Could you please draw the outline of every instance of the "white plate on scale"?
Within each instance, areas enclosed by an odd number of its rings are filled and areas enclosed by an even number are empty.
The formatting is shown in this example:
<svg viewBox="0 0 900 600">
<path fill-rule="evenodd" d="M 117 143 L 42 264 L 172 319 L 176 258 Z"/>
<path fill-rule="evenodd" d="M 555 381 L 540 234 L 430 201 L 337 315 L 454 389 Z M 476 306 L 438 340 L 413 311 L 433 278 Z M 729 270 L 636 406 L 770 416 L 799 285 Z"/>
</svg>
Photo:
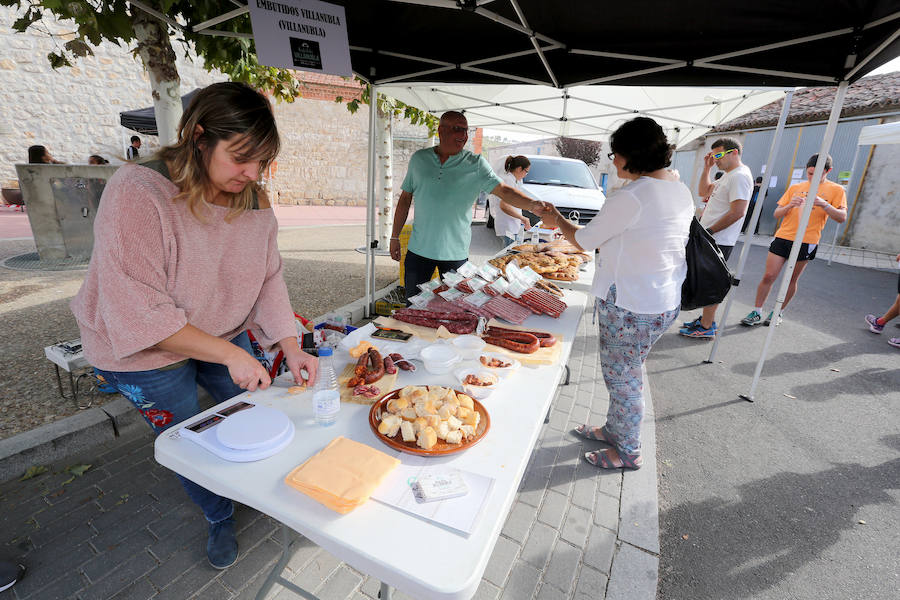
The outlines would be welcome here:
<svg viewBox="0 0 900 600">
<path fill-rule="evenodd" d="M 284 448 L 292 441 L 295 431 L 294 424 L 283 412 L 264 406 L 240 401 L 213 414 L 184 426 L 181 431 L 188 438 L 221 458 L 234 462 L 249 462 L 263 459 L 275 454 Z"/>
<path fill-rule="evenodd" d="M 225 446 L 234 450 L 258 450 L 270 447 L 280 442 L 283 438 L 293 427 L 292 422 L 283 412 L 265 406 L 255 405 L 252 409 L 241 411 L 230 416 L 217 426 L 216 433 L 218 441 Z"/>
</svg>

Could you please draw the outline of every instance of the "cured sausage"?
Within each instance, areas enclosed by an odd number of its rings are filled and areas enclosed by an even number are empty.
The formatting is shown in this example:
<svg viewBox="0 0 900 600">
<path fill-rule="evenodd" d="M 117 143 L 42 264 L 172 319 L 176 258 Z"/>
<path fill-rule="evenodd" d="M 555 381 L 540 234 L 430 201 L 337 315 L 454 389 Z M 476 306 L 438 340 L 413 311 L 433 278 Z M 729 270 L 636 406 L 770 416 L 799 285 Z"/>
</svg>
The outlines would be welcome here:
<svg viewBox="0 0 900 600">
<path fill-rule="evenodd" d="M 520 339 L 526 341 L 518 341 L 505 337 L 498 337 L 486 336 L 483 338 L 486 343 L 490 344 L 524 354 L 530 354 L 536 352 L 540 346 L 539 340 L 535 336 L 526 333 Z"/>
<path fill-rule="evenodd" d="M 347 387 L 354 388 L 364 383 L 364 378 L 360 377 L 354 376 L 347 381 Z"/>
<path fill-rule="evenodd" d="M 465 320 L 438 319 L 423 317 L 407 314 L 402 314 L 394 313 L 393 318 L 400 321 L 432 328 L 436 329 L 442 325 L 451 333 L 462 334 L 469 334 L 475 331 L 477 324 L 477 317 L 471 315 Z"/>
<path fill-rule="evenodd" d="M 464 311 L 457 308 L 452 308 L 445 311 L 405 308 L 394 312 L 392 316 L 396 318 L 398 314 L 401 315 L 421 318 L 441 320 L 450 320 L 467 321 L 473 319 L 473 315 L 468 314 Z"/>
<path fill-rule="evenodd" d="M 397 369 L 391 356 L 386 356 L 383 360 L 384 366 L 384 370 L 386 374 L 397 374 Z"/>
<path fill-rule="evenodd" d="M 367 354 L 372 367 L 371 370 L 367 369 L 364 378 L 365 383 L 368 384 L 375 383 L 383 377 L 385 373 L 385 366 L 381 356 L 377 349 L 373 348 L 370 348 Z"/>
<path fill-rule="evenodd" d="M 551 347 L 557 342 L 556 338 L 550 333 L 538 331 L 525 331 L 508 329 L 494 326 L 490 326 L 485 332 L 486 335 L 497 337 L 506 337 L 506 334 L 513 333 L 528 333 L 538 338 L 541 347 Z"/>
<path fill-rule="evenodd" d="M 393 353 L 389 355 L 389 356 L 393 362 L 399 369 L 407 371 L 415 371 L 415 366 L 401 355 L 398 353 Z"/>
<path fill-rule="evenodd" d="M 368 351 L 366 351 L 358 358 L 358 362 L 354 369 L 354 373 L 355 377 L 360 378 L 364 377 L 366 373 L 367 367 L 366 369 L 368 358 Z"/>
</svg>

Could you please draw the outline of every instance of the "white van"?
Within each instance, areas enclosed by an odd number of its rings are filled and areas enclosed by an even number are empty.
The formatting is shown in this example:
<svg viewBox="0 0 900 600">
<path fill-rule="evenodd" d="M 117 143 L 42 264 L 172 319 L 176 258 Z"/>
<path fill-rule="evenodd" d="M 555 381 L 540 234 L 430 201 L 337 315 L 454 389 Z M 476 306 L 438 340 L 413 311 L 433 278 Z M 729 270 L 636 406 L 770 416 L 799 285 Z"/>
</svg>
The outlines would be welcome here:
<svg viewBox="0 0 900 600">
<path fill-rule="evenodd" d="M 588 223 L 600 209 L 605 201 L 605 196 L 585 163 L 581 160 L 542 155 L 525 155 L 531 163 L 529 171 L 522 182 L 521 189 L 528 195 L 538 200 L 550 202 L 561 212 L 563 216 L 582 225 Z M 498 175 L 504 174 L 503 166 L 507 156 L 503 156 L 491 166 Z M 525 211 L 526 216 L 534 223 L 538 221 L 537 217 Z M 496 196 L 488 196 L 488 202 L 497 202 Z M 489 216 L 488 227 L 493 227 L 493 218 Z"/>
</svg>

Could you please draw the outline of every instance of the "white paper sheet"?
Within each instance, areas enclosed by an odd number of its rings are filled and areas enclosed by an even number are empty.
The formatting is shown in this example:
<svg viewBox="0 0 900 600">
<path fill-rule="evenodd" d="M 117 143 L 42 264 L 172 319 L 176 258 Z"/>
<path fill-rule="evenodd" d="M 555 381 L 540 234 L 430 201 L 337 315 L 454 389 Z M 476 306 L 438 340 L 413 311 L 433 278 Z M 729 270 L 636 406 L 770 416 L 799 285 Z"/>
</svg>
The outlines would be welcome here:
<svg viewBox="0 0 900 600">
<path fill-rule="evenodd" d="M 494 484 L 494 478 L 459 469 L 469 489 L 468 495 L 446 500 L 426 503 L 417 502 L 409 486 L 416 478 L 431 470 L 448 470 L 448 466 L 434 463 L 429 457 L 417 456 L 397 452 L 396 456 L 400 459 L 401 463 L 372 494 L 371 498 L 380 502 L 439 525 L 467 537 L 474 531 Z"/>
</svg>

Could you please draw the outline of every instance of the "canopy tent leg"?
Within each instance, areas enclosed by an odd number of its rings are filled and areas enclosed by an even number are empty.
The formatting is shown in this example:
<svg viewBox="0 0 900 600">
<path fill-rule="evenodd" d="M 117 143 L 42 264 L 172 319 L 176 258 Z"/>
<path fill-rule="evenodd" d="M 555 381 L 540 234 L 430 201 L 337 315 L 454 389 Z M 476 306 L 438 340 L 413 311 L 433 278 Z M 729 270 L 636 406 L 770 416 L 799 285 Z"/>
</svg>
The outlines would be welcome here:
<svg viewBox="0 0 900 600">
<path fill-rule="evenodd" d="M 795 266 L 823 173 L 828 151 L 830 150 L 849 82 L 845 80 L 838 85 L 830 116 L 826 128 L 812 179 L 788 259 L 785 271 L 782 276 L 774 312 L 775 321 L 768 331 L 761 355 L 757 364 L 751 386 L 747 394 L 741 395 L 744 400 L 753 401 L 755 392 L 766 357 L 767 353 L 776 330 L 777 315 L 780 313 Z"/>
<path fill-rule="evenodd" d="M 828 260 L 827 265 L 831 265 L 835 251 L 838 234 L 846 229 L 847 221 L 842 224 L 836 224 Z M 846 187 L 848 194 L 852 187 L 854 176 L 856 172 L 856 163 L 858 159 L 860 146 L 861 145 L 857 144 L 855 153 L 851 165 L 851 175 Z"/>
<path fill-rule="evenodd" d="M 735 276 L 735 287 L 739 284 L 752 244 L 753 233 L 760 216 L 772 174 L 774 170 L 773 165 L 778 147 L 780 143 L 792 100 L 794 91 L 790 89 L 785 96 L 782 109 L 768 155 L 766 164 L 766 173 L 763 179 L 751 217 L 750 223 L 748 224 Z M 729 293 L 726 300 L 723 313 L 719 322 L 723 324 L 715 336 L 708 359 L 703 362 L 709 364 L 713 362 L 721 339 L 725 333 L 724 323 L 726 323 L 735 294 Z"/>
<path fill-rule="evenodd" d="M 365 295 L 366 301 L 363 314 L 367 318 L 371 317 L 374 303 L 374 272 L 375 268 L 374 257 L 376 241 L 375 230 L 375 210 L 376 148 L 377 106 L 377 86 L 370 85 L 369 110 L 367 185 L 366 222 L 366 262 Z"/>
</svg>

